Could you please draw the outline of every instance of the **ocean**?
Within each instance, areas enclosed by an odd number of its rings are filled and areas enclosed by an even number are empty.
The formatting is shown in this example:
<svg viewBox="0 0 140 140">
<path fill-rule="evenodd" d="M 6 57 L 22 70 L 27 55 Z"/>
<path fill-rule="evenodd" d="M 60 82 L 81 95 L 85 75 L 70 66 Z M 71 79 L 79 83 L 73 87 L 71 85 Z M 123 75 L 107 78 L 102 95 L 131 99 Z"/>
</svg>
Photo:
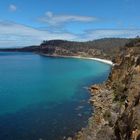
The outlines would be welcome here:
<svg viewBox="0 0 140 140">
<path fill-rule="evenodd" d="M 92 109 L 88 102 L 90 95 L 87 89 L 91 84 L 100 83 L 104 82 L 108 77 L 109 73 L 111 69 L 111 66 L 103 63 L 91 60 L 78 59 L 74 58 L 66 58 L 44 57 L 37 54 L 30 53 L 12 52 L 0 52 L 0 140 L 61 140 L 68 136 L 72 136 L 83 127 L 87 126 L 88 119 L 91 115 Z"/>
</svg>

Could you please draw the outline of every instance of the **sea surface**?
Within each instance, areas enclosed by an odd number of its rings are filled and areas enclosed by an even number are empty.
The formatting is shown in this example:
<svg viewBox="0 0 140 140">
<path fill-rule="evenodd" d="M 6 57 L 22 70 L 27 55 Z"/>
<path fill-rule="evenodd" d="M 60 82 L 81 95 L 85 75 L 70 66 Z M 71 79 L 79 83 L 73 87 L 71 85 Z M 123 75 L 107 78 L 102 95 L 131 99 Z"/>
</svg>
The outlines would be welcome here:
<svg viewBox="0 0 140 140">
<path fill-rule="evenodd" d="M 91 108 L 88 102 L 90 95 L 87 89 L 91 84 L 104 82 L 107 78 L 110 72 L 111 66 L 96 61 L 71 58 L 60 58 L 44 57 L 36 54 L 30 53 L 19 53 L 9 52 L 5 53 L 1 52 L 0 55 L 0 140 L 61 140 L 66 137 L 72 136 L 79 130 L 87 125 L 87 121 L 91 114 Z"/>
</svg>

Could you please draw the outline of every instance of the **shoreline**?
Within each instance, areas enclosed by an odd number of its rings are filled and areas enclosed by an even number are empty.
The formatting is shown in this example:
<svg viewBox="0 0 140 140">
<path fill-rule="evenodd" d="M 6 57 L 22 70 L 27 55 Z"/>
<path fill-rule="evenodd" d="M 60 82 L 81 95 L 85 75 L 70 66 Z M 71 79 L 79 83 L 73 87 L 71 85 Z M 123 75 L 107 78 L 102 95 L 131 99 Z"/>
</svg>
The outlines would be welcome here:
<svg viewBox="0 0 140 140">
<path fill-rule="evenodd" d="M 49 55 L 41 53 L 38 55 L 41 55 L 47 57 L 54 57 L 67 58 L 73 58 L 84 59 L 97 61 L 103 63 L 113 66 L 115 65 L 112 61 L 104 59 L 98 58 L 94 57 L 96 58 L 89 57 L 75 56 L 71 56 L 57 55 Z"/>
<path fill-rule="evenodd" d="M 113 68 L 109 76 L 107 81 L 101 84 L 96 84 L 92 85 L 89 89 L 91 94 L 90 101 L 90 103 L 93 108 L 93 113 L 91 117 L 90 117 L 88 121 L 88 125 L 84 128 L 77 132 L 73 138 L 69 138 L 66 140 L 122 140 L 131 139 L 138 140 L 140 137 L 140 123 L 139 125 L 140 119 L 139 115 L 140 116 L 139 112 L 140 108 L 140 96 L 139 87 L 140 83 L 139 79 L 140 75 L 140 57 L 138 51 L 140 51 L 138 47 L 136 48 L 128 48 L 122 55 L 115 58 L 116 62 L 116 64 Z"/>
<path fill-rule="evenodd" d="M 78 131 L 73 135 L 75 136 L 67 137 L 66 140 L 86 140 L 88 136 L 89 140 L 96 140 L 96 135 L 102 126 L 106 123 L 103 118 L 104 118 L 104 115 L 107 110 L 107 109 L 111 107 L 110 105 L 113 104 L 113 95 L 106 86 L 108 82 L 109 78 L 108 76 L 108 78 L 104 83 L 100 84 L 95 84 L 90 86 L 87 90 L 88 90 L 90 95 L 89 100 L 90 105 L 92 109 L 92 114 L 88 119 L 88 123 L 86 127 L 82 127 L 80 131 Z M 96 58 L 85 57 L 77 56 L 67 56 L 53 55 L 39 54 L 45 57 L 52 57 L 69 58 L 84 59 L 97 61 L 102 63 L 107 64 L 113 67 L 116 65 L 112 62 L 112 61 L 104 59 Z M 101 101 L 104 100 L 104 103 Z M 105 93 L 103 92 L 106 91 Z M 95 128 L 97 129 L 92 129 Z M 92 133 L 94 134 L 91 134 Z"/>
</svg>

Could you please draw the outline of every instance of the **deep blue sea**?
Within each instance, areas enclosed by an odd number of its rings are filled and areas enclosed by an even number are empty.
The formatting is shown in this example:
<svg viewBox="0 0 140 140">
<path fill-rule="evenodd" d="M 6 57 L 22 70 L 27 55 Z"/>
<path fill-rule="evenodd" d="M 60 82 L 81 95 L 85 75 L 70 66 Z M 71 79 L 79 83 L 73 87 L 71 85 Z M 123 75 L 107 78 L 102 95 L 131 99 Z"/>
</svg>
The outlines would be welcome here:
<svg viewBox="0 0 140 140">
<path fill-rule="evenodd" d="M 87 125 L 87 121 L 91 114 L 91 108 L 88 102 L 90 96 L 86 88 L 95 83 L 101 83 L 106 80 L 110 71 L 111 66 L 96 61 L 70 58 L 58 58 L 44 57 L 36 54 L 28 53 L 2 53 L 1 51 L 0 56 L 0 140 L 62 140 L 66 136 L 71 136 L 83 127 Z"/>
</svg>

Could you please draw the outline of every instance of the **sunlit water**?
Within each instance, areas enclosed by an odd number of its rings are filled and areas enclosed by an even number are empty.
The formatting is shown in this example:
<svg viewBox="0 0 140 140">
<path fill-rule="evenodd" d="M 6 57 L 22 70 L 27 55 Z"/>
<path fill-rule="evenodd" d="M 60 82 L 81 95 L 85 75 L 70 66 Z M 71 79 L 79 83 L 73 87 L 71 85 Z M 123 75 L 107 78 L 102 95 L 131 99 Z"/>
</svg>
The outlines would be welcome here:
<svg viewBox="0 0 140 140">
<path fill-rule="evenodd" d="M 87 60 L 68 58 L 55 58 L 43 57 L 36 54 L 28 53 L 0 53 L 0 140 L 60 140 L 64 137 L 71 136 L 77 131 L 83 127 L 87 125 L 87 121 L 91 114 L 91 109 L 89 103 L 88 105 L 89 94 L 86 88 L 92 84 L 96 83 L 100 83 L 106 80 L 110 71 L 110 66 L 102 63 L 91 60 Z"/>
</svg>

